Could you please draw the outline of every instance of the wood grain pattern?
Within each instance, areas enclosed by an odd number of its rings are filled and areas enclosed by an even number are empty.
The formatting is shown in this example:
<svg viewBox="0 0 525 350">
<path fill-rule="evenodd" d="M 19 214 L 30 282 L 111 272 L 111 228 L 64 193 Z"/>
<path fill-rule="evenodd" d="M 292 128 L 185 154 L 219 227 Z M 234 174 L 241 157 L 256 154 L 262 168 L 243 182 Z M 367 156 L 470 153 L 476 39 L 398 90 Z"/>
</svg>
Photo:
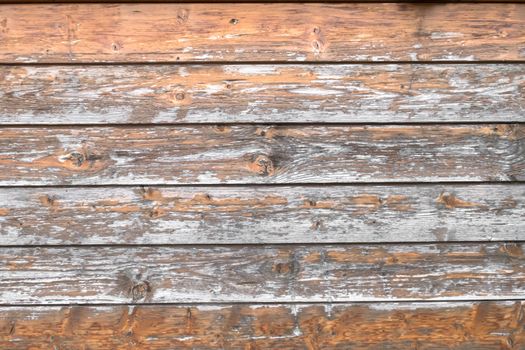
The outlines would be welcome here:
<svg viewBox="0 0 525 350">
<path fill-rule="evenodd" d="M 0 253 L 0 304 L 128 303 L 223 302 L 313 302 L 392 301 L 443 300 L 510 299 L 521 298 L 525 292 L 524 252 L 522 244 L 500 244 L 449 243 L 443 244 L 391 245 L 325 245 L 161 247 L 113 247 L 1 248 Z"/>
<path fill-rule="evenodd" d="M 482 349 L 486 350 L 515 349 L 525 349 L 524 315 L 525 311 L 524 302 L 510 302 L 418 303 L 399 304 L 393 303 L 370 304 L 274 305 L 233 305 L 211 306 L 202 305 L 176 306 L 117 306 L 19 307 L 0 307 L 0 347 L 11 350 L 42 349 L 78 349 L 80 344 L 86 349 L 112 349 L 119 350 L 140 348 L 147 349 L 304 349 L 355 349 L 359 350 L 402 349 L 452 349 L 461 350 Z"/>
<path fill-rule="evenodd" d="M 0 54 L 0 62 L 166 62 L 211 61 L 430 61 L 438 60 L 461 61 L 523 60 L 525 56 L 525 12 L 520 4 L 495 4 L 487 7 L 474 4 L 291 4 L 276 4 L 129 4 L 57 4 L 5 5 L 0 10 L 0 39 L 4 46 Z"/>
<path fill-rule="evenodd" d="M 435 122 L 524 122 L 525 67 L 521 65 L 391 65 L 208 65 L 172 66 L 168 65 L 112 66 L 0 66 L 0 123 L 13 124 L 196 123 L 246 123 L 347 122 L 370 123 Z"/>
<path fill-rule="evenodd" d="M 525 185 L 453 185 L 341 186 L 273 187 L 207 187 L 89 188 L 83 187 L 61 188 L 0 188 L 0 245 L 93 244 L 183 244 L 318 243 L 401 242 L 525 240 Z"/>
<path fill-rule="evenodd" d="M 0 349 L 85 349 L 308 349 L 388 349 L 525 350 L 525 64 L 525 0 L 508 3 L 391 3 L 387 2 L 303 3 L 186 3 L 88 3 L 9 4 L 0 0 Z"/>
<path fill-rule="evenodd" d="M 38 128 L 0 128 L 0 185 L 133 184 L 147 185 L 160 184 L 276 183 L 348 182 L 451 181 L 504 181 L 525 179 L 525 124 L 485 125 L 386 126 L 268 126 L 246 125 L 229 126 L 131 127 L 101 127 L 79 128 L 54 127 Z"/>
</svg>

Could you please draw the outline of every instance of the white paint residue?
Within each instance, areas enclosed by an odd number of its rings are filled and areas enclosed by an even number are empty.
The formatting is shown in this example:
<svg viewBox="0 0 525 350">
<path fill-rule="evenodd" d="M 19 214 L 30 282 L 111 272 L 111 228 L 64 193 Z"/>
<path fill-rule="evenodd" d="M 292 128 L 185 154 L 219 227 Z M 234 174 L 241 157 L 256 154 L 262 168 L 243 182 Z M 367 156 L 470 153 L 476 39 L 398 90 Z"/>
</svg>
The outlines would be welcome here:
<svg viewBox="0 0 525 350">
<path fill-rule="evenodd" d="M 299 94 L 312 95 L 339 95 L 344 94 L 340 91 L 331 89 L 326 89 L 307 87 L 303 87 L 305 88 L 299 88 L 291 90 L 291 92 Z"/>
<path fill-rule="evenodd" d="M 15 62 L 36 62 L 36 60 L 35 60 L 31 57 L 30 57 L 19 56 L 15 58 Z"/>
<path fill-rule="evenodd" d="M 209 94 L 213 94 L 221 91 L 222 89 L 223 91 L 223 85 L 219 84 L 208 84 L 210 85 L 206 85 L 206 87 L 202 90 Z"/>
<path fill-rule="evenodd" d="M 180 67 L 178 70 L 178 72 L 179 76 L 184 77 L 188 77 L 190 75 L 186 67 Z"/>
<path fill-rule="evenodd" d="M 142 96 L 150 94 L 150 95 L 155 93 L 155 90 L 154 90 L 150 88 L 139 88 L 137 89 L 132 90 L 127 94 L 134 96 Z"/>
<path fill-rule="evenodd" d="M 216 58 L 209 54 L 201 54 L 203 55 L 199 55 L 195 56 L 195 59 L 202 60 L 206 60 Z M 222 57 L 217 57 L 220 58 Z"/>
<path fill-rule="evenodd" d="M 430 37 L 432 40 L 447 39 L 454 38 L 463 37 L 463 33 L 453 32 L 432 32 Z"/>
<path fill-rule="evenodd" d="M 240 66 L 225 66 L 223 69 L 225 73 L 232 74 L 257 75 L 270 74 L 277 74 L 278 72 L 277 67 L 272 65 L 242 65 Z"/>
<path fill-rule="evenodd" d="M 466 61 L 474 61 L 475 59 L 476 58 L 472 55 L 466 56 L 460 56 L 449 52 L 446 55 L 433 59 L 433 61 L 443 61 L 447 60 Z"/>
</svg>

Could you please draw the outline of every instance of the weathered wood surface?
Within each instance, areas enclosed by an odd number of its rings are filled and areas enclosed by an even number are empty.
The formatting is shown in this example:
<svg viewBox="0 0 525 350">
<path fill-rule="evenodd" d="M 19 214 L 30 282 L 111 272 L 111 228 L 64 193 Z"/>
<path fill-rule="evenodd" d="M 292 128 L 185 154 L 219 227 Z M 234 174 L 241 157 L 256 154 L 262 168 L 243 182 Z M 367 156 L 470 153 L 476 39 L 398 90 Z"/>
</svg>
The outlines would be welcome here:
<svg viewBox="0 0 525 350">
<path fill-rule="evenodd" d="M 158 184 L 279 183 L 388 182 L 411 181 L 504 181 L 525 179 L 525 124 L 479 124 L 473 125 L 390 126 L 265 126 L 249 125 L 223 126 L 93 127 L 88 128 L 52 127 L 31 128 L 13 127 L 0 129 L 0 185 L 133 184 L 147 185 Z"/>
<path fill-rule="evenodd" d="M 60 188 L 0 188 L 0 245 L 93 244 L 169 244 L 316 243 L 401 242 L 525 240 L 525 185 L 495 185 L 366 186 L 250 187 L 204 187 L 92 188 L 88 187 Z"/>
<path fill-rule="evenodd" d="M 315 305 L 302 304 L 294 305 L 251 305 L 125 306 L 11 307 L 0 307 L 0 348 L 14 350 L 21 349 L 109 349 L 122 350 L 131 348 L 158 349 L 309 349 L 454 349 L 459 350 L 488 349 L 525 349 L 525 311 L 524 302 L 493 302 L 436 303 L 327 304 Z"/>
<path fill-rule="evenodd" d="M 525 183 L 525 154 L 525 22 L 524 4 L 309 3 L 244 4 L 7 4 L 0 2 L 0 197 L 0 349 L 310 349 L 525 349 Z M 461 61 L 484 62 L 473 66 Z"/>
<path fill-rule="evenodd" d="M 230 65 L 150 66 L 0 66 L 0 124 L 50 124 L 159 123 L 314 122 L 402 123 L 407 122 L 524 122 L 525 65 L 424 65 L 420 64 L 388 65 Z"/>
<path fill-rule="evenodd" d="M 510 299 L 523 297 L 525 290 L 525 274 L 523 245 L 514 243 L 386 245 L 321 245 L 158 247 L 117 247 L 1 248 L 0 253 L 0 304 L 128 303 L 227 302 L 317 302 L 330 301 L 347 302 L 358 301 L 443 300 Z"/>
<path fill-rule="evenodd" d="M 393 3 L 369 4 L 281 4 L 138 4 L 59 4 L 5 5 L 0 8 L 0 40 L 3 46 L 0 52 L 0 62 L 147 62 L 224 61 L 424 61 L 442 60 L 461 61 L 523 60 L 525 56 L 525 12 L 520 4 L 496 4 L 488 6 L 473 4 L 397 4 Z"/>
</svg>

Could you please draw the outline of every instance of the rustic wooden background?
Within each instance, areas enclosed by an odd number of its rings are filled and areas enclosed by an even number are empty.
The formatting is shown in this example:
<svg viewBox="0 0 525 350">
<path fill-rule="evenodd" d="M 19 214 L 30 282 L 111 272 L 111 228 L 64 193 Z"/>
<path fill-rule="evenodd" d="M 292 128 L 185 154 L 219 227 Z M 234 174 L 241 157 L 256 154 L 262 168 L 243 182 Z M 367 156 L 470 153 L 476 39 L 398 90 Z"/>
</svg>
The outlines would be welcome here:
<svg viewBox="0 0 525 350">
<path fill-rule="evenodd" d="M 0 349 L 92 350 L 97 349 L 525 349 L 525 2 L 413 3 L 408 2 L 284 3 L 193 3 L 2 1 L 0 5 Z"/>
</svg>

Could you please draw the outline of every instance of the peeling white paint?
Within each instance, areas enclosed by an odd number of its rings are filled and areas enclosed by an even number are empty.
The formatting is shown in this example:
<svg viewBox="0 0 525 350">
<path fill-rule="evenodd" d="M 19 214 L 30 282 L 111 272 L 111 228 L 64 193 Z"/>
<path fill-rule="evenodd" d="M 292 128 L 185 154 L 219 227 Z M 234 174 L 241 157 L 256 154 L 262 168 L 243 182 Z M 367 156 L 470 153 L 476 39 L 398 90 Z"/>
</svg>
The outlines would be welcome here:
<svg viewBox="0 0 525 350">
<path fill-rule="evenodd" d="M 431 39 L 433 40 L 450 39 L 463 37 L 464 35 L 463 33 L 455 32 L 432 32 L 430 36 Z"/>
</svg>

